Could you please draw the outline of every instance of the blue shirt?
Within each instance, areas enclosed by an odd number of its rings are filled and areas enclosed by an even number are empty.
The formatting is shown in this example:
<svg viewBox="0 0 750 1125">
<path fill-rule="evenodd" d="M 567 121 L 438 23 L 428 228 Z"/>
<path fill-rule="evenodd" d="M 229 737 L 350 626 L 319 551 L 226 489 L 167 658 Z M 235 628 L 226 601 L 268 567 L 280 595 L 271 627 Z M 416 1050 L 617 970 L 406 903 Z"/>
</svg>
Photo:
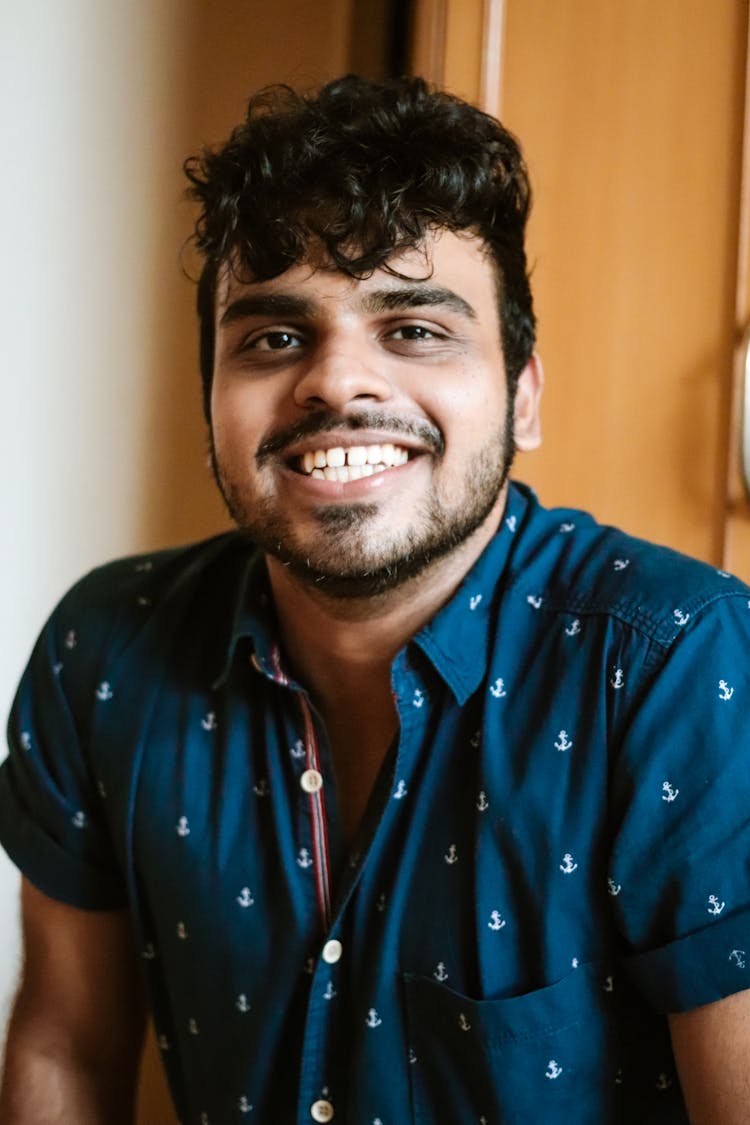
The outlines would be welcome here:
<svg viewBox="0 0 750 1125">
<path fill-rule="evenodd" d="M 401 728 L 379 777 L 353 851 L 343 844 L 327 736 L 311 699 L 285 672 L 263 561 L 234 533 L 187 549 L 113 563 L 89 575 L 62 600 L 36 645 L 12 712 L 10 756 L 0 771 L 0 823 L 6 848 L 31 881 L 48 895 L 89 910 L 130 906 L 173 1097 L 184 1125 L 342 1121 L 350 1125 L 685 1122 L 664 1013 L 699 1006 L 750 986 L 750 590 L 727 574 L 601 526 L 579 511 L 545 511 L 524 487 L 513 485 L 499 531 L 450 601 L 395 659 L 391 675 Z"/>
</svg>

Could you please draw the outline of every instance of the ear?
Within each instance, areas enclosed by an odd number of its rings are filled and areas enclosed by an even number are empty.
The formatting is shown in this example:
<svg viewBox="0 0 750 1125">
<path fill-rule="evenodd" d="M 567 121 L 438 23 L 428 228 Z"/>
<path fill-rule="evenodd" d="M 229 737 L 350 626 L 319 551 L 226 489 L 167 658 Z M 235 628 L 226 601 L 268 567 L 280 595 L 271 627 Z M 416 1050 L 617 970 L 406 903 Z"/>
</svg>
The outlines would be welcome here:
<svg viewBox="0 0 750 1125">
<path fill-rule="evenodd" d="M 533 353 L 528 363 L 519 376 L 514 403 L 514 436 L 516 448 L 521 451 L 532 451 L 541 445 L 540 402 L 544 380 L 543 367 L 538 355 Z"/>
</svg>

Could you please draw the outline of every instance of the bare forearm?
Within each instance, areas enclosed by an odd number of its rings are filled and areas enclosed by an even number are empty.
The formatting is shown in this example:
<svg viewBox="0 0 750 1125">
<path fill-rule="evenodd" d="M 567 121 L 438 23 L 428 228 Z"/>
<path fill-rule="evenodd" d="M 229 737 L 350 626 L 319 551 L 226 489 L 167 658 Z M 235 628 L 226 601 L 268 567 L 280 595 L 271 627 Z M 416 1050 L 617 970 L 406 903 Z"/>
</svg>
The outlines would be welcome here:
<svg viewBox="0 0 750 1125">
<path fill-rule="evenodd" d="M 0 1121 L 5 1125 L 133 1125 L 133 1093 L 118 1076 L 75 1066 L 71 1062 L 9 1043 L 7 1050 L 2 1088 L 0 1092 Z"/>
</svg>

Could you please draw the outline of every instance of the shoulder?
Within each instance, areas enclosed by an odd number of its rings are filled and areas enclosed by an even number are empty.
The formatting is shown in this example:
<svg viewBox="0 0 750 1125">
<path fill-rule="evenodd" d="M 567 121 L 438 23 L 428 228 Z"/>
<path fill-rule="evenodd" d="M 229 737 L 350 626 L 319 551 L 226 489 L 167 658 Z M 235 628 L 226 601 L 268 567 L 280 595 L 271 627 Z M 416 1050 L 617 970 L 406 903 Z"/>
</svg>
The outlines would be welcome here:
<svg viewBox="0 0 750 1125">
<path fill-rule="evenodd" d="M 692 620 L 717 603 L 735 603 L 746 614 L 750 600 L 750 587 L 729 573 L 674 550 L 630 535 L 615 527 L 599 524 L 590 514 L 573 509 L 545 509 L 532 497 L 523 545 L 513 564 L 512 588 L 521 596 L 537 598 L 548 612 L 600 615 L 621 620 L 663 644 L 670 644 Z"/>
</svg>

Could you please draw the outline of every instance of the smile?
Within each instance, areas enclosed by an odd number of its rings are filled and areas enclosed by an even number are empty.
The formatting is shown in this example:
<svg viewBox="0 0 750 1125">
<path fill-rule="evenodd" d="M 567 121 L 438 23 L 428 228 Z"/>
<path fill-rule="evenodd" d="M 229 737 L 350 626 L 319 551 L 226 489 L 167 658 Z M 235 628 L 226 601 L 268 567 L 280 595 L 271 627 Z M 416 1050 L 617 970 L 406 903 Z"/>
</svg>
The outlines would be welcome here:
<svg viewBox="0 0 750 1125">
<path fill-rule="evenodd" d="M 405 464 L 409 459 L 409 452 L 405 448 L 388 443 L 347 447 L 338 446 L 328 449 L 309 450 L 295 460 L 293 467 L 299 472 L 312 478 L 323 479 L 345 483 L 378 473 Z"/>
</svg>

